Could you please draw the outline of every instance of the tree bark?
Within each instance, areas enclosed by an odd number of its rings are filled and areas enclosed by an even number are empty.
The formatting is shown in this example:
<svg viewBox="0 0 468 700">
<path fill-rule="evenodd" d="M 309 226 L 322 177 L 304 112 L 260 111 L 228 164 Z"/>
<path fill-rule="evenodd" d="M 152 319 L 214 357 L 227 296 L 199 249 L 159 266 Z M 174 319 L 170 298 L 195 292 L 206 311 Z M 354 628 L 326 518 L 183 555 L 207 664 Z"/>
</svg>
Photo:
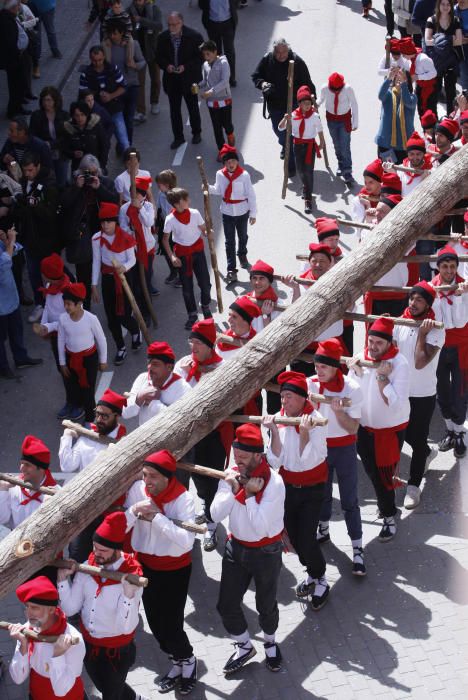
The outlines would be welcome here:
<svg viewBox="0 0 468 700">
<path fill-rule="evenodd" d="M 377 227 L 378 241 L 368 239 L 356 250 L 338 263 L 314 285 L 313 290 L 305 295 L 255 337 L 219 370 L 209 374 L 203 382 L 164 412 L 149 421 L 108 449 L 100 452 L 95 460 L 29 518 L 14 529 L 0 544 L 0 597 L 6 595 L 40 568 L 56 558 L 57 552 L 130 486 L 140 473 L 142 460 L 153 451 L 164 448 L 172 451 L 178 459 L 252 396 L 278 371 L 286 365 L 324 330 L 343 316 L 346 309 L 401 259 L 405 251 L 419 238 L 422 221 L 426 228 L 438 222 L 468 189 L 468 151 L 465 147 L 455 154 L 392 211 Z M 32 542 L 31 555 L 18 558 L 14 552 L 24 539 Z"/>
</svg>

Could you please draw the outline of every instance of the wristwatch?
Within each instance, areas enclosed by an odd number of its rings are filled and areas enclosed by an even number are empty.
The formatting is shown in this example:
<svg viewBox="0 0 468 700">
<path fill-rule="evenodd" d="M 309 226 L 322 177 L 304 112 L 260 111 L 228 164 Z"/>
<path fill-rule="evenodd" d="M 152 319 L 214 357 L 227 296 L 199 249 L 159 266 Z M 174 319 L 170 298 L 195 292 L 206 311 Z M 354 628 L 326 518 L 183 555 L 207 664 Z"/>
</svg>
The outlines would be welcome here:
<svg viewBox="0 0 468 700">
<path fill-rule="evenodd" d="M 382 382 L 387 380 L 388 379 L 387 375 L 379 374 L 377 374 L 377 381 Z"/>
</svg>

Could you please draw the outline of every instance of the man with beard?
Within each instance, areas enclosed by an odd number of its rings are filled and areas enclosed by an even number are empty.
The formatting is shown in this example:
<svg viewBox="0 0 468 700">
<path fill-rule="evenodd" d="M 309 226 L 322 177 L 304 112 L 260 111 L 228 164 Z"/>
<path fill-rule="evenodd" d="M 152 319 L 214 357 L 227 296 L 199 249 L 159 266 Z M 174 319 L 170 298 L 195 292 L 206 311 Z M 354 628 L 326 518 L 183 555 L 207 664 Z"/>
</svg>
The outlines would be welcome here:
<svg viewBox="0 0 468 700">
<path fill-rule="evenodd" d="M 66 697 L 72 700 L 84 700 L 85 696 L 81 675 L 85 653 L 85 647 L 81 634 L 68 623 L 64 613 L 58 605 L 59 599 L 57 588 L 44 576 L 39 576 L 24 583 L 16 589 L 17 598 L 24 604 L 27 618 L 26 624 L 12 624 L 9 628 L 11 638 L 18 641 L 9 669 L 13 682 L 20 685 L 29 677 L 29 696 L 31 700 L 53 700 Z M 32 641 L 23 634 L 23 629 L 29 629 L 44 635 L 54 635 L 58 637 L 55 643 Z M 72 644 L 73 638 L 78 638 L 78 644 Z"/>
<path fill-rule="evenodd" d="M 421 495 L 420 484 L 430 462 L 437 454 L 436 450 L 430 448 L 427 443 L 430 425 L 436 402 L 436 376 L 439 353 L 444 344 L 445 332 L 434 328 L 436 318 L 440 320 L 440 306 L 433 288 L 427 281 L 421 280 L 413 287 L 409 295 L 409 303 L 402 317 L 422 321 L 419 328 L 398 325 L 394 330 L 393 338 L 401 353 L 408 362 L 410 377 L 409 399 L 410 403 L 410 415 L 405 437 L 406 441 L 413 449 L 410 467 L 410 474 L 404 504 L 405 509 L 413 509 L 419 504 Z"/>
<path fill-rule="evenodd" d="M 75 572 L 75 567 L 58 570 L 58 591 L 62 608 L 69 617 L 80 613 L 82 631 L 86 647 L 85 668 L 92 681 L 105 699 L 120 698 L 127 700 L 148 700 L 127 685 L 126 681 L 127 673 L 137 657 L 134 636 L 139 620 L 139 607 L 143 589 L 128 582 L 128 574 L 142 576 L 142 569 L 134 555 L 122 551 L 127 525 L 125 513 L 117 512 L 107 515 L 93 534 L 93 550 L 86 563 L 92 566 L 99 566 L 125 574 L 121 582 L 77 572 L 71 583 L 69 576 Z"/>
</svg>

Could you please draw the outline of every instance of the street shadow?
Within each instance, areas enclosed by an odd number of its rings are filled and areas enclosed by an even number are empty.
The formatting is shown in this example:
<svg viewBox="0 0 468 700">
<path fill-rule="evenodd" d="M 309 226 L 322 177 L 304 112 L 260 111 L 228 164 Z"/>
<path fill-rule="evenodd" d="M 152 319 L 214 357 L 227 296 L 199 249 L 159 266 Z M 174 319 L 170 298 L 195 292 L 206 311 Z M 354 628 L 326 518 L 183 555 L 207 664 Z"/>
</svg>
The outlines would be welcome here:
<svg viewBox="0 0 468 700">
<path fill-rule="evenodd" d="M 370 11 L 368 20 L 363 20 L 363 22 L 368 21 L 372 23 L 384 26 L 386 25 L 386 21 L 385 16 L 381 11 L 373 7 Z M 348 8 L 353 12 L 358 14 L 362 14 L 362 4 L 360 0 L 337 0 L 337 4 L 344 6 Z"/>
</svg>

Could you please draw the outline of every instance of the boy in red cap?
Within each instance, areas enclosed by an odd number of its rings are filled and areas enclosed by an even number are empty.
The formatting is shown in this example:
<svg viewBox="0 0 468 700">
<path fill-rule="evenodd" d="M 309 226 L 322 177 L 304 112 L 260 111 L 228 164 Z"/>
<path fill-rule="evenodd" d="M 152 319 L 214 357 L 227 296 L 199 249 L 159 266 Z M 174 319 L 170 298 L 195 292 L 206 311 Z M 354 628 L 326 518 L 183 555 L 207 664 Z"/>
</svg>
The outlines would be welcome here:
<svg viewBox="0 0 468 700">
<path fill-rule="evenodd" d="M 237 298 L 229 307 L 228 317 L 229 329 L 223 334 L 238 340 L 243 341 L 243 345 L 256 335 L 253 325 L 254 320 L 263 314 L 259 305 L 254 302 L 248 295 L 237 297 Z M 227 360 L 233 358 L 240 351 L 241 346 L 232 345 L 221 340 L 217 342 L 217 352 L 223 359 Z"/>
<path fill-rule="evenodd" d="M 231 675 L 242 668 L 257 652 L 250 639 L 247 623 L 241 605 L 246 591 L 253 578 L 255 586 L 255 597 L 259 620 L 264 636 L 265 660 L 268 671 L 279 672 L 282 664 L 281 652 L 275 638 L 279 617 L 277 590 L 282 561 L 282 541 L 285 489 L 281 476 L 271 469 L 265 457 L 262 434 L 259 426 L 245 424 L 238 427 L 233 445 L 235 466 L 227 472 L 224 480 L 220 480 L 212 505 L 212 515 L 217 522 L 229 517 L 230 535 L 227 540 L 223 557 L 221 578 L 217 608 L 225 628 L 234 641 L 235 650 L 223 668 L 224 675 Z"/>
<path fill-rule="evenodd" d="M 339 246 L 340 237 L 340 233 L 336 219 L 325 217 L 318 217 L 315 221 L 315 227 L 319 243 L 326 245 L 330 248 L 333 258 L 333 262 L 339 262 L 343 256 L 343 252 Z"/>
<path fill-rule="evenodd" d="M 91 422 L 94 416 L 95 400 L 95 388 L 98 370 L 105 371 L 107 364 L 107 342 L 98 317 L 83 309 L 83 303 L 86 296 L 86 289 L 83 283 L 73 283 L 64 288 L 62 294 L 65 311 L 59 318 L 57 343 L 60 369 L 65 381 L 70 402 L 68 417 L 76 421 L 85 416 L 86 422 Z"/>
<path fill-rule="evenodd" d="M 416 84 L 416 91 L 418 112 L 420 116 L 425 113 L 428 108 L 437 113 L 438 90 L 437 85 L 437 72 L 433 60 L 423 51 L 415 45 L 412 37 L 408 36 L 399 40 L 399 46 L 403 57 L 410 62 L 410 66 L 407 70 Z"/>
<path fill-rule="evenodd" d="M 102 296 L 109 329 L 113 337 L 117 350 L 114 360 L 114 365 L 121 365 L 125 360 L 127 352 L 122 332 L 122 325 L 131 333 L 132 350 L 138 350 L 141 346 L 141 336 L 137 322 L 132 315 L 130 306 L 118 273 L 124 273 L 131 288 L 133 287 L 133 279 L 135 263 L 135 239 L 118 226 L 119 212 L 119 205 L 105 202 L 100 205 L 99 216 L 101 223 L 101 231 L 97 232 L 92 238 L 93 261 L 92 268 L 92 298 L 95 303 L 99 303 L 98 281 L 102 274 Z"/>
<path fill-rule="evenodd" d="M 331 399 L 331 404 L 319 404 L 322 415 L 329 420 L 326 427 L 327 447 L 328 479 L 318 525 L 317 540 L 321 544 L 330 540 L 329 523 L 332 513 L 332 500 L 333 478 L 335 471 L 339 489 L 341 507 L 345 518 L 347 530 L 353 549 L 353 561 L 352 574 L 359 576 L 366 575 L 362 543 L 362 526 L 358 495 L 358 469 L 356 444 L 357 440 L 356 436 L 361 418 L 362 392 L 356 380 L 342 373 L 340 361 L 342 350 L 341 343 L 334 338 L 319 343 L 315 356 L 314 363 L 317 374 L 308 380 L 308 390 L 312 393 L 325 395 Z M 343 399 L 348 399 L 350 403 L 348 407 L 343 405 Z"/>
<path fill-rule="evenodd" d="M 91 566 L 99 566 L 124 574 L 121 582 L 75 571 L 74 567 L 58 570 L 58 592 L 62 609 L 70 617 L 80 614 L 82 631 L 86 647 L 85 668 L 91 679 L 104 698 L 131 698 L 135 700 L 148 700 L 131 689 L 126 682 L 127 673 L 136 659 L 135 632 L 139 622 L 139 608 L 143 588 L 128 582 L 128 574 L 142 576 L 142 569 L 134 555 L 122 551 L 126 534 L 127 520 L 124 512 L 114 512 L 107 515 L 92 536 L 92 551 L 84 562 Z M 73 582 L 68 578 L 75 572 Z"/>
<path fill-rule="evenodd" d="M 326 428 L 314 425 L 314 419 L 322 416 L 308 400 L 307 378 L 303 373 L 291 371 L 281 373 L 277 379 L 280 385 L 282 410 L 274 416 L 268 415 L 264 417 L 263 423 L 270 431 L 270 443 L 266 453 L 268 463 L 282 475 L 286 488 L 285 513 L 285 528 L 302 565 L 306 568 L 307 578 L 296 587 L 296 594 L 300 599 L 312 595 L 311 607 L 315 611 L 320 610 L 327 601 L 330 589 L 326 579 L 326 562 L 315 535 L 317 529 L 328 476 L 326 434 Z M 279 419 L 283 415 L 289 417 L 301 417 L 300 426 L 285 426 L 274 422 L 275 417 Z"/>
<path fill-rule="evenodd" d="M 358 431 L 357 450 L 367 474 L 373 485 L 376 495 L 380 515 L 383 519 L 383 525 L 379 535 L 379 541 L 384 542 L 391 540 L 396 534 L 397 529 L 395 519 L 397 512 L 395 501 L 395 489 L 401 485 L 398 475 L 398 464 L 410 413 L 409 391 L 410 383 L 408 361 L 393 343 L 393 321 L 386 317 L 381 317 L 373 323 L 368 332 L 367 344 L 365 348 L 350 365 L 350 375 L 355 378 L 360 386 L 363 396 L 361 424 Z M 359 366 L 359 359 L 376 362 L 376 369 Z"/>
<path fill-rule="evenodd" d="M 296 95 L 298 106 L 292 113 L 292 132 L 294 156 L 296 165 L 303 187 L 302 195 L 305 201 L 305 213 L 310 214 L 312 209 L 312 202 L 315 160 L 316 154 L 320 157 L 320 149 L 324 148 L 325 144 L 322 124 L 318 113 L 313 106 L 311 90 L 307 85 L 303 85 L 298 90 Z M 287 112 L 278 125 L 278 131 L 285 131 L 289 117 Z M 320 144 L 317 145 L 317 138 Z"/>
<path fill-rule="evenodd" d="M 275 310 L 275 305 L 278 300 L 278 296 L 272 285 L 274 280 L 274 268 L 270 265 L 262 260 L 257 260 L 250 269 L 249 273 L 252 289 L 247 296 L 255 300 L 261 308 L 261 315 L 252 320 L 252 326 L 255 330 L 258 333 L 282 312 Z"/>
<path fill-rule="evenodd" d="M 364 185 L 355 197 L 352 198 L 351 205 L 352 209 L 351 214 L 353 220 L 363 222 L 369 223 L 367 215 L 367 210 L 375 208 L 380 199 L 381 187 L 383 173 L 382 160 L 376 159 L 368 164 L 363 171 Z"/>
<path fill-rule="evenodd" d="M 192 550 L 195 537 L 193 533 L 179 527 L 171 520 L 175 519 L 194 523 L 195 511 L 193 497 L 176 478 L 176 462 L 174 456 L 165 449 L 147 456 L 143 464 L 143 479 L 134 483 L 129 492 L 126 503 L 127 530 L 132 528 L 131 544 L 149 582 L 143 593 L 143 603 L 148 624 L 162 651 L 168 655 L 173 667 L 157 682 L 160 692 L 168 692 L 177 687 L 182 695 L 190 693 L 196 685 L 197 675 L 197 662 L 191 645 L 184 629 L 184 613 L 192 567 Z"/>
<path fill-rule="evenodd" d="M 19 685 L 29 678 L 29 696 L 31 700 L 85 700 L 86 696 L 81 678 L 85 653 L 85 646 L 80 632 L 68 623 L 64 613 L 58 605 L 59 599 L 57 588 L 44 576 L 38 576 L 19 586 L 16 590 L 17 598 L 24 604 L 27 620 L 26 624 L 10 624 L 9 629 L 11 638 L 17 640 L 16 648 L 9 669 L 13 682 Z M 23 629 L 29 629 L 46 636 L 57 636 L 57 641 L 52 643 L 33 641 L 23 634 Z M 77 644 L 73 642 L 74 638 L 78 640 Z"/>
<path fill-rule="evenodd" d="M 435 134 L 435 127 L 437 123 L 437 117 L 432 110 L 428 109 L 420 116 L 420 120 L 427 147 L 434 142 Z"/>
<path fill-rule="evenodd" d="M 352 174 L 351 133 L 358 128 L 358 106 L 354 91 L 350 85 L 345 83 L 344 76 L 334 71 L 329 77 L 327 82 L 322 85 L 320 96 L 317 102 L 317 108 L 325 103 L 327 125 L 332 139 L 338 164 L 337 176 L 342 177 L 348 186 L 352 185 L 354 181 Z"/>
<path fill-rule="evenodd" d="M 241 265 L 244 269 L 249 267 L 247 256 L 248 230 L 248 224 L 255 225 L 257 214 L 256 196 L 249 173 L 240 166 L 238 152 L 232 145 L 224 144 L 220 150 L 220 154 L 224 167 L 216 172 L 215 185 L 209 185 L 210 194 L 217 195 L 222 197 L 220 209 L 222 215 L 224 232 L 227 264 L 227 284 L 237 281 L 236 250 L 236 232 L 238 237 L 237 254 Z"/>
<path fill-rule="evenodd" d="M 410 466 L 410 476 L 404 501 L 405 508 L 410 509 L 415 508 L 419 503 L 421 495 L 420 485 L 424 474 L 432 460 L 438 454 L 435 449 L 428 446 L 429 429 L 436 402 L 436 376 L 440 349 L 444 346 L 445 330 L 433 328 L 436 320 L 441 320 L 440 305 L 433 287 L 424 279 L 413 286 L 409 295 L 409 303 L 403 314 L 403 318 L 409 318 L 422 322 L 419 328 L 397 325 L 393 333 L 394 342 L 407 360 L 410 374 L 410 388 L 409 392 L 410 414 L 405 440 L 412 448 L 412 456 Z"/>
</svg>

